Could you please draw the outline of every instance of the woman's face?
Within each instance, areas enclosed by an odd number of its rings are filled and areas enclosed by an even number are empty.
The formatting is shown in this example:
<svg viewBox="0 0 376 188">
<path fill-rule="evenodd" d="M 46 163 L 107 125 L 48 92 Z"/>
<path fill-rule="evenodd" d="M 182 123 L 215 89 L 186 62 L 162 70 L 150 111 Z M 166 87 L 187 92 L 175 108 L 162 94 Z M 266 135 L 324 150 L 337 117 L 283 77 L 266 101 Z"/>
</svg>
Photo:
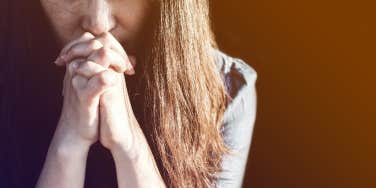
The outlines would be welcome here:
<svg viewBox="0 0 376 188">
<path fill-rule="evenodd" d="M 47 15 L 55 31 L 60 42 L 64 45 L 70 41 L 75 39 L 85 32 L 89 32 L 95 35 L 99 35 L 104 32 L 111 32 L 115 37 L 123 46 L 128 53 L 135 53 L 138 43 L 142 29 L 150 11 L 151 4 L 151 0 L 40 0 L 41 4 Z"/>
</svg>

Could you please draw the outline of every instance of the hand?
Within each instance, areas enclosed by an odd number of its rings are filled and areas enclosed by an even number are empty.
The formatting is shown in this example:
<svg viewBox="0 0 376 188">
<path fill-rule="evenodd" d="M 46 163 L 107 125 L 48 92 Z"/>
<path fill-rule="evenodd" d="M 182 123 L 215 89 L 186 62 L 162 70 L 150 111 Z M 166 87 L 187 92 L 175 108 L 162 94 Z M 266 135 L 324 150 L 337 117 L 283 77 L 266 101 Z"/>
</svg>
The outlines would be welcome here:
<svg viewBox="0 0 376 188">
<path fill-rule="evenodd" d="M 150 186 L 150 182 L 158 187 L 166 187 L 157 167 L 154 157 L 133 113 L 128 94 L 123 73 L 131 75 L 135 73 L 132 65 L 135 65 L 135 58 L 129 57 L 115 38 L 110 33 L 106 33 L 94 39 L 79 42 L 62 51 L 61 57 L 57 64 L 63 64 L 74 59 L 84 58 L 85 60 L 75 69 L 75 73 L 87 79 L 90 84 L 91 80 L 99 75 L 103 83 L 112 83 L 102 90 L 99 99 L 99 139 L 102 144 L 110 150 L 113 156 L 115 163 L 119 187 L 146 187 Z M 97 85 L 90 85 L 96 89 Z M 149 181 L 145 182 L 145 176 Z"/>
<path fill-rule="evenodd" d="M 76 43 L 65 50 L 63 50 L 61 56 L 62 61 L 56 62 L 59 64 L 79 58 L 86 58 L 85 62 L 80 64 L 76 71 L 77 74 L 89 79 L 95 75 L 106 72 L 106 77 L 112 77 L 112 86 L 105 89 L 99 99 L 100 135 L 99 141 L 106 147 L 111 150 L 115 147 L 130 148 L 134 139 L 132 127 L 138 127 L 137 121 L 135 119 L 130 103 L 123 73 L 131 75 L 135 73 L 132 64 L 135 65 L 135 57 L 128 57 L 121 45 L 110 33 L 105 33 L 97 38 L 92 38 L 91 40 L 81 41 Z"/>
<path fill-rule="evenodd" d="M 94 63 L 86 61 L 84 58 L 68 59 L 63 56 L 61 56 L 57 59 L 56 64 L 61 65 L 66 65 L 66 72 L 63 85 L 63 91 L 64 101 L 61 115 L 56 132 L 56 136 L 59 141 L 65 145 L 74 146 L 89 146 L 98 140 L 99 110 L 99 100 L 102 93 L 108 88 L 112 86 L 114 78 L 110 72 L 103 69 L 103 72 L 95 74 L 88 71 Z M 79 44 L 91 41 L 95 38 L 91 33 L 86 33 L 78 39 L 70 43 L 62 50 L 61 54 L 65 54 L 70 48 Z M 104 46 L 99 42 L 94 42 L 86 49 L 94 50 L 102 48 Z M 66 60 L 66 63 L 61 63 Z"/>
</svg>

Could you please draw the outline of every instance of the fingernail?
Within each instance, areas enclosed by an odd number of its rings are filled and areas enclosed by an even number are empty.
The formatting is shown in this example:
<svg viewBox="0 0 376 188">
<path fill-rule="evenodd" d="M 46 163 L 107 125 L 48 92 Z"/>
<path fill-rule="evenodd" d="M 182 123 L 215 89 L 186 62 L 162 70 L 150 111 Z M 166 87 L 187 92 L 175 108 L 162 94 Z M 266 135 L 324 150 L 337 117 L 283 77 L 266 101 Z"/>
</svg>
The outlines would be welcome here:
<svg viewBox="0 0 376 188">
<path fill-rule="evenodd" d="M 56 59 L 54 63 L 58 65 L 60 65 L 65 64 L 66 60 L 65 61 L 66 56 L 65 55 L 61 55 L 63 56 L 60 56 Z"/>
<path fill-rule="evenodd" d="M 59 57 L 53 62 L 58 65 L 60 64 L 60 57 Z"/>
</svg>

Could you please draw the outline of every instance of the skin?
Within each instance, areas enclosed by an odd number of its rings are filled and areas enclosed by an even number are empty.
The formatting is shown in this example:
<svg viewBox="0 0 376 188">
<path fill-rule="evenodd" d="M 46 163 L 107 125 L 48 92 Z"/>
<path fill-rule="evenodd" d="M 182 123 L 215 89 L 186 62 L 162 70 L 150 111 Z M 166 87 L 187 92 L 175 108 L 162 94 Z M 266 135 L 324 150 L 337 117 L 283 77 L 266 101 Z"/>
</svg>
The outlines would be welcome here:
<svg viewBox="0 0 376 188">
<path fill-rule="evenodd" d="M 135 75 L 134 67 L 137 61 L 135 55 L 142 28 L 149 11 L 151 0 L 112 0 L 108 1 L 100 0 L 40 0 L 42 5 L 51 23 L 62 46 L 61 51 L 55 62 L 56 66 L 66 67 L 66 72 L 62 92 L 64 99 L 61 116 L 56 130 L 49 148 L 45 163 L 36 187 L 83 187 L 87 155 L 90 147 L 93 143 L 100 141 L 102 145 L 110 150 L 114 159 L 119 187 L 166 187 L 160 175 L 150 148 L 134 115 L 129 99 L 124 74 Z"/>
</svg>

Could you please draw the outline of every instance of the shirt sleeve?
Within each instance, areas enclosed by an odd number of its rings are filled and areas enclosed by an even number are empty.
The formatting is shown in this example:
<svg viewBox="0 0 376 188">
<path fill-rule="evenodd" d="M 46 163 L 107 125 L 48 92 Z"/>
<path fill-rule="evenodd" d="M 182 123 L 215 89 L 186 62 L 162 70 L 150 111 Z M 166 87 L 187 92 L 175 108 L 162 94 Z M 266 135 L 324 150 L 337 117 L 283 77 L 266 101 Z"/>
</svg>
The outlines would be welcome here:
<svg viewBox="0 0 376 188">
<path fill-rule="evenodd" d="M 229 148 L 231 153 L 223 156 L 221 164 L 222 170 L 217 177 L 216 187 L 221 188 L 232 188 L 241 187 L 243 180 L 252 138 L 254 124 L 256 116 L 256 90 L 255 83 L 256 85 L 257 74 L 255 70 L 240 59 L 227 57 L 227 62 L 222 67 L 226 88 L 232 99 L 225 111 L 222 132 L 224 137 L 225 145 Z"/>
</svg>

